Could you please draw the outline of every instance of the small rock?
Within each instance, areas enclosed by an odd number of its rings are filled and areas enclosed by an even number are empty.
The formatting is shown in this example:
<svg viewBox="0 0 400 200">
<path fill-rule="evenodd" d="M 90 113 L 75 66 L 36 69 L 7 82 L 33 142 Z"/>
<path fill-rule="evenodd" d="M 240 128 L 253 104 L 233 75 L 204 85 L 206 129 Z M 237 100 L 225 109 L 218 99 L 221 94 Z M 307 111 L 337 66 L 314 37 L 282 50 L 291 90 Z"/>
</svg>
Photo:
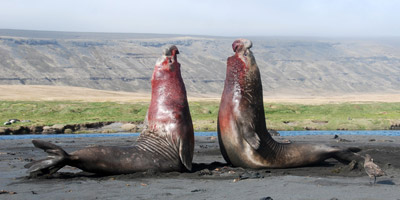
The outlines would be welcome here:
<svg viewBox="0 0 400 200">
<path fill-rule="evenodd" d="M 351 141 L 346 139 L 340 138 L 336 141 L 339 142 L 353 142 Z"/>
<path fill-rule="evenodd" d="M 275 130 L 271 129 L 268 129 L 268 133 L 269 132 L 271 136 L 280 136 L 280 133 Z"/>
<path fill-rule="evenodd" d="M 214 136 L 210 136 L 209 139 L 209 140 L 213 140 L 212 141 L 217 139 L 218 138 Z"/>
<path fill-rule="evenodd" d="M 125 125 L 124 123 L 121 127 L 121 128 L 123 131 L 132 132 L 136 132 L 138 128 L 137 127 L 135 124 L 127 123 Z"/>
<path fill-rule="evenodd" d="M 210 175 L 212 175 L 212 172 L 208 169 L 202 169 L 204 170 L 199 171 L 199 176 Z"/>
<path fill-rule="evenodd" d="M 10 133 L 11 132 L 10 128 L 0 127 L 0 135 L 6 135 Z"/>
<path fill-rule="evenodd" d="M 289 144 L 293 142 L 289 141 L 291 140 L 286 139 L 282 140 L 282 143 L 286 143 Z"/>
<path fill-rule="evenodd" d="M 339 142 L 352 142 L 352 141 L 341 138 L 337 135 L 335 135 L 333 139 L 336 139 L 338 143 Z"/>
<path fill-rule="evenodd" d="M 12 191 L 0 190 L 0 194 L 10 194 L 13 195 L 18 193 Z"/>
<path fill-rule="evenodd" d="M 72 134 L 73 133 L 72 129 L 65 129 L 64 132 L 66 134 Z"/>
<path fill-rule="evenodd" d="M 54 129 L 52 127 L 48 126 L 44 126 L 43 128 L 43 132 L 42 130 L 43 134 L 53 134 L 54 133 Z"/>
<path fill-rule="evenodd" d="M 11 124 L 12 123 L 20 122 L 20 120 L 18 119 L 10 119 L 8 120 Z"/>
<path fill-rule="evenodd" d="M 110 129 L 105 129 L 107 130 L 102 130 L 101 133 L 115 133 L 118 131 Z"/>
<path fill-rule="evenodd" d="M 261 200 L 274 200 L 270 197 L 263 197 L 261 198 L 259 199 Z"/>
<path fill-rule="evenodd" d="M 190 192 L 205 192 L 207 190 L 203 189 L 195 189 Z"/>
<path fill-rule="evenodd" d="M 212 112 L 208 109 L 204 109 L 200 111 L 202 112 L 200 113 L 205 114 L 211 114 Z"/>
<path fill-rule="evenodd" d="M 61 124 L 56 124 L 54 125 L 50 128 L 54 128 L 52 129 L 57 133 L 63 133 L 64 129 L 65 129 L 65 125 Z"/>
<path fill-rule="evenodd" d="M 375 142 L 377 140 L 375 139 L 369 139 L 369 142 Z"/>
<path fill-rule="evenodd" d="M 337 174 L 341 172 L 342 168 L 340 167 L 332 170 L 331 171 L 332 173 L 336 173 Z"/>
<path fill-rule="evenodd" d="M 264 176 L 263 176 L 258 172 L 246 172 L 244 173 L 239 176 L 240 180 L 249 179 L 253 179 L 264 178 Z"/>
</svg>

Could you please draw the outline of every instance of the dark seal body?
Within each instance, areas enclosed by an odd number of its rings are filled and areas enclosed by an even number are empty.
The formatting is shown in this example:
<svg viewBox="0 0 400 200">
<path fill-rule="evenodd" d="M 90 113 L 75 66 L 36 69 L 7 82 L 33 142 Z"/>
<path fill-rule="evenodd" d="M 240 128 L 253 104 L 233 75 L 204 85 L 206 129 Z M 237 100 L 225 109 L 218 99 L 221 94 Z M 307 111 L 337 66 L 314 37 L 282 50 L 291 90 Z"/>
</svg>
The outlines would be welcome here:
<svg viewBox="0 0 400 200">
<path fill-rule="evenodd" d="M 50 143 L 34 139 L 33 144 L 37 147 L 42 149 L 50 155 L 46 158 L 26 165 L 30 173 L 39 175 L 46 174 L 52 174 L 64 166 L 68 165 L 76 167 L 85 171 L 104 174 L 123 174 L 149 170 L 165 172 L 172 171 L 180 171 L 191 170 L 194 147 L 194 135 L 192 122 L 186 95 L 185 87 L 180 72 L 180 65 L 177 61 L 178 48 L 172 46 L 165 50 L 162 57 L 157 61 L 152 78 L 152 94 L 151 101 L 148 112 L 145 119 L 146 127 L 138 138 L 136 146 L 122 147 L 113 146 L 115 147 L 100 146 L 85 148 L 68 154 L 62 148 Z"/>
<path fill-rule="evenodd" d="M 221 100 L 218 118 L 218 134 L 221 152 L 225 160 L 231 165 L 249 168 L 283 168 L 303 166 L 317 163 L 329 158 L 334 157 L 341 161 L 351 161 L 353 154 L 350 150 L 345 150 L 324 145 L 306 144 L 289 144 L 279 143 L 274 140 L 268 132 L 266 125 L 264 113 L 262 84 L 259 70 L 254 57 L 250 49 L 252 45 L 251 41 L 243 39 L 239 39 L 234 42 L 232 46 L 235 54 L 227 59 L 227 69 L 224 89 Z"/>
</svg>

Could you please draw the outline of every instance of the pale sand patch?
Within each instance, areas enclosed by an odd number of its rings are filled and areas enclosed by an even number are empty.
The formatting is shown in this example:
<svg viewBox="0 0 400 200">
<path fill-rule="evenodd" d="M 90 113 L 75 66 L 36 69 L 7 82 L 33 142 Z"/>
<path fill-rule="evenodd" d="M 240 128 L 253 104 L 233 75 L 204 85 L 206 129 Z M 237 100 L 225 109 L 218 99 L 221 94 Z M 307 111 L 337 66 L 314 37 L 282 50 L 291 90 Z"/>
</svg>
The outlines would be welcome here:
<svg viewBox="0 0 400 200">
<path fill-rule="evenodd" d="M 284 103 L 309 104 L 328 104 L 343 103 L 347 102 L 352 103 L 357 103 L 380 102 L 400 102 L 400 93 L 386 94 L 378 94 L 380 93 L 372 94 L 361 93 L 357 94 L 334 94 L 331 96 L 326 95 L 324 96 L 292 96 L 286 95 L 268 96 L 264 96 L 264 102 L 269 103 L 277 102 Z"/>
<path fill-rule="evenodd" d="M 97 102 L 148 102 L 151 96 L 150 93 L 142 92 L 129 92 L 113 91 L 99 90 L 80 87 L 60 86 L 30 85 L 0 85 L 0 100 L 8 100 L 12 101 L 16 100 L 25 101 L 74 101 Z M 275 94 L 269 97 L 268 92 L 264 92 L 264 102 L 269 103 L 285 103 L 308 104 L 320 104 L 333 103 L 356 102 L 400 102 L 400 90 L 398 93 L 388 94 L 367 94 L 363 93 L 357 94 L 338 94 L 315 96 L 301 96 L 282 94 Z M 188 93 L 189 101 L 220 101 L 221 95 L 219 94 L 204 94 Z"/>
<path fill-rule="evenodd" d="M 0 85 L 0 100 L 10 100 L 33 101 L 74 101 L 97 102 L 138 102 L 143 101 L 147 102 L 150 98 L 150 94 L 144 93 L 137 93 L 114 91 L 99 90 L 81 87 L 59 86 L 31 85 Z"/>
</svg>

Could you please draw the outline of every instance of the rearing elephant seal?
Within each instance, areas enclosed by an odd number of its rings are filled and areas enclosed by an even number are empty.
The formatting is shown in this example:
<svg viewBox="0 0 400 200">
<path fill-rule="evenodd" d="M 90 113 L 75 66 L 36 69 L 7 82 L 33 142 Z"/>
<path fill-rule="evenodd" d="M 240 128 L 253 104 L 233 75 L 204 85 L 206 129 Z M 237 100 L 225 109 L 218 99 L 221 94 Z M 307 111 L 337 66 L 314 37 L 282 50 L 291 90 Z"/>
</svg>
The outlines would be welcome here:
<svg viewBox="0 0 400 200">
<path fill-rule="evenodd" d="M 121 147 L 100 146 L 85 148 L 68 154 L 62 148 L 50 143 L 37 140 L 32 140 L 35 147 L 45 150 L 50 156 L 42 160 L 35 161 L 26 165 L 32 175 L 52 174 L 66 165 L 73 166 L 89 172 L 108 174 L 122 174 L 148 170 L 163 171 L 178 171 L 191 170 L 194 147 L 194 135 L 192 121 L 187 100 L 186 92 L 180 71 L 180 65 L 177 61 L 177 55 L 179 52 L 176 46 L 172 46 L 165 50 L 162 57 L 157 61 L 152 78 L 152 94 L 151 101 L 145 122 L 147 127 L 138 138 L 137 146 Z"/>
<path fill-rule="evenodd" d="M 285 144 L 276 142 L 267 131 L 264 113 L 262 84 L 259 70 L 254 57 L 250 49 L 252 46 L 252 42 L 245 39 L 237 39 L 232 45 L 235 55 L 228 58 L 225 84 L 220 105 L 218 119 L 218 134 L 221 152 L 225 160 L 230 164 L 237 166 L 248 168 L 285 168 L 303 166 L 317 163 L 332 157 L 342 161 L 351 161 L 355 155 L 350 150 L 331 147 L 324 145 L 302 144 Z M 351 149 L 356 151 L 355 148 Z"/>
</svg>

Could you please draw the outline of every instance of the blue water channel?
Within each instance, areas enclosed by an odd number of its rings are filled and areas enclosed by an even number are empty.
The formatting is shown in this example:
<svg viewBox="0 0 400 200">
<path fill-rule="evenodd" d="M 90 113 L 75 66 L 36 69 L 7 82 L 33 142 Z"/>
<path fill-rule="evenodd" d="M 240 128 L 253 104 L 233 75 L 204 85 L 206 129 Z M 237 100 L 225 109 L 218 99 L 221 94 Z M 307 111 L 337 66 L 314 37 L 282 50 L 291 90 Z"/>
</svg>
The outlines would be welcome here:
<svg viewBox="0 0 400 200">
<path fill-rule="evenodd" d="M 292 136 L 313 135 L 366 135 L 389 136 L 400 136 L 400 130 L 373 130 L 371 131 L 278 131 L 281 136 Z M 29 139 L 33 139 L 54 138 L 74 138 L 97 137 L 122 137 L 139 136 L 140 133 L 109 133 L 105 134 L 101 133 L 94 133 L 90 134 L 61 134 L 39 135 L 6 135 L 0 136 L 0 140 L 8 140 Z M 217 132 L 195 132 L 195 136 L 217 136 Z"/>
</svg>

